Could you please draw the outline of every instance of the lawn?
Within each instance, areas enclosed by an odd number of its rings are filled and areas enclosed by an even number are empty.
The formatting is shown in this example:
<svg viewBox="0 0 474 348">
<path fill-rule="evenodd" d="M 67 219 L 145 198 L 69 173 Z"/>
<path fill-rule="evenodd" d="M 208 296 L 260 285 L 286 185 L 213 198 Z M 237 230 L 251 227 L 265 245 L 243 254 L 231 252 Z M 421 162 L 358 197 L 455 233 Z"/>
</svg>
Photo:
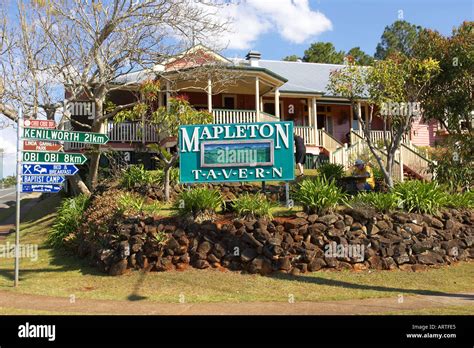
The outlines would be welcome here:
<svg viewBox="0 0 474 348">
<path fill-rule="evenodd" d="M 43 244 L 54 217 L 54 208 L 60 202 L 57 195 L 40 202 L 25 218 L 22 227 L 21 243 L 39 243 L 39 257 L 36 262 L 28 259 L 21 260 L 19 289 L 13 288 L 13 259 L 0 259 L 0 290 L 65 297 L 73 295 L 78 298 L 127 300 L 139 297 L 145 301 L 176 302 L 184 295 L 187 303 L 206 302 L 288 301 L 289 296 L 294 296 L 296 301 L 316 301 L 372 298 L 422 294 L 431 295 L 474 291 L 474 262 L 460 263 L 456 265 L 417 273 L 397 271 L 366 271 L 357 273 L 348 271 L 322 271 L 298 276 L 280 275 L 269 277 L 226 271 L 189 269 L 183 272 L 147 273 L 135 271 L 120 277 L 112 277 L 102 274 L 82 261 L 51 249 Z M 12 242 L 14 237 L 12 234 L 7 240 Z"/>
</svg>

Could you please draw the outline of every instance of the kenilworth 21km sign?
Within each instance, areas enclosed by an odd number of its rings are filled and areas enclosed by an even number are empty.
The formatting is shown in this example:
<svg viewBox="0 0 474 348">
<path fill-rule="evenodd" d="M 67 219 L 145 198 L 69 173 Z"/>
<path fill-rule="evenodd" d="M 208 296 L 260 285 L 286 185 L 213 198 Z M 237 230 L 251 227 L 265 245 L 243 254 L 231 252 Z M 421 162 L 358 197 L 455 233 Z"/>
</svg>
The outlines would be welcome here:
<svg viewBox="0 0 474 348">
<path fill-rule="evenodd" d="M 294 179 L 294 161 L 293 122 L 270 122 L 268 123 L 229 124 L 192 125 L 181 126 L 179 130 L 180 174 L 180 181 L 184 183 L 259 181 L 288 181 Z"/>
<path fill-rule="evenodd" d="M 58 141 L 75 142 L 91 144 L 103 144 L 107 143 L 109 139 L 107 135 L 100 133 L 81 132 L 75 131 L 65 131 L 52 129 L 32 128 L 24 128 L 22 138 L 27 139 L 37 140 L 52 141 Z"/>
</svg>

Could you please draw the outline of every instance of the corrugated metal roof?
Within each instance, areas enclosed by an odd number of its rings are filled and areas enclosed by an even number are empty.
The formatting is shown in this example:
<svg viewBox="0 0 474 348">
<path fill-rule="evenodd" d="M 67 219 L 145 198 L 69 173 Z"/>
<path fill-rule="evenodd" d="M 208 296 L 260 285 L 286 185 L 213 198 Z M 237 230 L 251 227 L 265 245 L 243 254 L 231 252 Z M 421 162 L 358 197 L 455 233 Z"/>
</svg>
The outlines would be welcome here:
<svg viewBox="0 0 474 348">
<path fill-rule="evenodd" d="M 341 69 L 345 65 L 313 63 L 277 61 L 271 60 L 259 60 L 259 66 L 270 70 L 288 79 L 288 82 L 283 85 L 280 89 L 281 92 L 322 93 L 327 95 L 331 95 L 327 88 L 331 71 Z"/>
</svg>

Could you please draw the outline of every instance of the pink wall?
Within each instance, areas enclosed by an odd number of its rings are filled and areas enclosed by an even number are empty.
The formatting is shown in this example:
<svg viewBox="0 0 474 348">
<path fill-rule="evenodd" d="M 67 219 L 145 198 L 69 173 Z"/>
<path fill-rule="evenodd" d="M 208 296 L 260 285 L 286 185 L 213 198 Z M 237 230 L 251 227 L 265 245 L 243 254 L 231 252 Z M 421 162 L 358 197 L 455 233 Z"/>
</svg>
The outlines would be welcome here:
<svg viewBox="0 0 474 348">
<path fill-rule="evenodd" d="M 427 123 L 423 122 L 420 118 L 416 118 L 413 123 L 410 134 L 412 143 L 418 146 L 435 146 L 436 137 L 436 133 L 438 129 L 438 125 L 436 121 L 431 121 Z"/>
</svg>

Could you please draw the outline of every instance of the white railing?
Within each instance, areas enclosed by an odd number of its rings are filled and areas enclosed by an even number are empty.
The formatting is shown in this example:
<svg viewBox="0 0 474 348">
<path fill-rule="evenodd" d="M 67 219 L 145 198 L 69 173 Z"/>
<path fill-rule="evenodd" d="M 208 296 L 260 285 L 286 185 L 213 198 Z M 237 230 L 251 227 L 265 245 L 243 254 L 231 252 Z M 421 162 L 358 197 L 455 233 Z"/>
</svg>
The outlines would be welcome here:
<svg viewBox="0 0 474 348">
<path fill-rule="evenodd" d="M 403 162 L 403 164 L 413 170 L 425 179 L 431 179 L 431 175 L 428 171 L 431 161 L 426 158 L 419 153 L 418 153 L 413 149 L 403 144 L 402 144 L 400 149 Z"/>
<path fill-rule="evenodd" d="M 257 114 L 256 110 L 239 110 L 217 109 L 213 109 L 212 112 L 214 119 L 214 123 L 221 124 L 234 123 L 232 124 L 239 123 L 252 123 L 257 122 Z"/>
<path fill-rule="evenodd" d="M 330 152 L 332 152 L 339 148 L 343 146 L 340 142 L 331 135 L 324 130 L 324 128 L 318 130 L 319 141 L 319 145 L 325 148 Z"/>
<path fill-rule="evenodd" d="M 143 142 L 148 143 L 159 142 L 160 138 L 155 126 L 150 124 L 143 125 L 141 122 L 124 122 L 122 123 L 108 123 L 105 128 L 110 142 L 130 143 Z M 64 143 L 64 149 L 69 150 L 82 149 L 88 146 L 87 144 L 77 143 Z M 71 130 L 72 128 L 69 122 L 65 124 L 65 130 Z"/>
<path fill-rule="evenodd" d="M 371 130 L 369 132 L 371 143 L 377 146 L 382 145 L 383 145 L 384 141 L 384 132 L 386 136 L 389 141 L 391 138 L 391 134 L 389 131 L 377 130 Z M 364 132 L 361 130 L 353 130 L 351 131 L 355 133 L 358 135 L 363 138 L 365 137 Z M 403 135 L 402 139 L 402 143 L 403 143 L 408 145 L 410 142 L 408 137 Z M 357 141 L 357 138 L 354 138 L 351 134 L 351 142 L 353 142 Z"/>
<path fill-rule="evenodd" d="M 306 145 L 314 145 L 316 144 L 314 127 L 296 126 L 294 126 L 294 130 L 295 134 L 303 138 L 305 142 Z"/>
</svg>

